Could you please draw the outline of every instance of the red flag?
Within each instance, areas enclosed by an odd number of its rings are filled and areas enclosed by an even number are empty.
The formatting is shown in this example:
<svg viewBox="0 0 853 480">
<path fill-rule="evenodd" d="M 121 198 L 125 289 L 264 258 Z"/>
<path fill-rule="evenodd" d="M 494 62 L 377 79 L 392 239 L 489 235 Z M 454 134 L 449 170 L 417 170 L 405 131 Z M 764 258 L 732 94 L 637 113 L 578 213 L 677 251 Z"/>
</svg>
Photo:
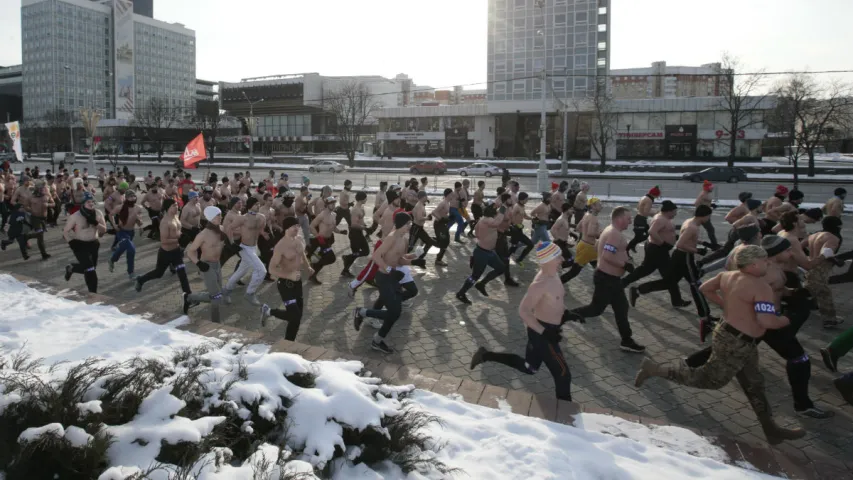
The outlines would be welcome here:
<svg viewBox="0 0 853 480">
<path fill-rule="evenodd" d="M 201 133 L 191 141 L 188 144 L 180 158 L 183 160 L 184 168 L 197 168 L 195 164 L 205 159 L 206 159 L 206 152 L 204 144 L 204 138 L 202 133 Z"/>
</svg>

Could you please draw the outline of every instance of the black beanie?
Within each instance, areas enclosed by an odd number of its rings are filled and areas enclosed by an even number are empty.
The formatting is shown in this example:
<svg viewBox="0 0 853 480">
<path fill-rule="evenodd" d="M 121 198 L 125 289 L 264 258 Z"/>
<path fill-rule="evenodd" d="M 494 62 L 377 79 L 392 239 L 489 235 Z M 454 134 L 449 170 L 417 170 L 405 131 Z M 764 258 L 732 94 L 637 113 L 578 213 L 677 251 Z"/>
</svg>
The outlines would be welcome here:
<svg viewBox="0 0 853 480">
<path fill-rule="evenodd" d="M 285 231 L 291 227 L 295 225 L 298 225 L 299 223 L 298 219 L 295 217 L 286 217 L 283 221 L 283 228 Z"/>
<path fill-rule="evenodd" d="M 738 237 L 742 242 L 746 242 L 751 240 L 757 236 L 760 232 L 760 228 L 758 226 L 750 224 L 737 229 L 737 233 Z"/>
<path fill-rule="evenodd" d="M 752 192 L 741 192 L 738 197 L 739 199 L 742 203 L 753 197 L 753 196 Z"/>
<path fill-rule="evenodd" d="M 697 217 L 703 217 L 710 216 L 712 213 L 712 209 L 710 206 L 706 205 L 699 205 L 695 210 L 694 216 Z"/>
<path fill-rule="evenodd" d="M 750 211 L 756 210 L 758 208 L 763 204 L 760 200 L 750 198 L 745 201 L 745 202 L 748 209 Z"/>
<path fill-rule="evenodd" d="M 661 212 L 667 212 L 677 210 L 677 205 L 673 202 L 669 200 L 666 200 L 662 202 L 661 207 Z"/>
<path fill-rule="evenodd" d="M 233 208 L 240 200 L 241 199 L 237 196 L 235 196 L 231 198 L 229 202 L 229 208 Z"/>
<path fill-rule="evenodd" d="M 788 197 L 789 201 L 803 200 L 804 196 L 804 192 L 798 190 L 794 190 L 789 193 Z"/>
<path fill-rule="evenodd" d="M 402 228 L 404 226 L 411 220 L 411 218 L 408 213 L 404 212 L 397 212 L 394 217 L 394 224 L 396 229 Z"/>
<path fill-rule="evenodd" d="M 821 220 L 823 216 L 823 211 L 819 208 L 811 208 L 811 209 L 806 210 L 805 215 L 812 219 L 816 221 Z"/>
<path fill-rule="evenodd" d="M 397 193 L 393 190 L 389 190 L 385 192 L 386 198 L 386 199 L 389 204 L 391 203 L 398 198 L 398 197 Z"/>
<path fill-rule="evenodd" d="M 836 190 L 835 188 L 834 194 L 835 196 L 842 197 L 846 196 L 847 191 L 843 188 L 837 188 Z"/>
<path fill-rule="evenodd" d="M 763 238 L 761 242 L 761 246 L 767 253 L 768 257 L 773 257 L 785 251 L 791 247 L 791 242 L 787 239 L 783 237 L 775 235 L 770 235 Z"/>
</svg>

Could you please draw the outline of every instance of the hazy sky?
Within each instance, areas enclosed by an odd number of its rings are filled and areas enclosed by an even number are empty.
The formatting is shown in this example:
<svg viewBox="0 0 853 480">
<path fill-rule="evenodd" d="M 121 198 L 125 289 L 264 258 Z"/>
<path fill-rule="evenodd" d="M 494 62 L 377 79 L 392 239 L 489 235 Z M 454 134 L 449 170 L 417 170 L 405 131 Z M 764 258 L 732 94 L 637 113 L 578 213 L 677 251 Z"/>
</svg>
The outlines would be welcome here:
<svg viewBox="0 0 853 480">
<path fill-rule="evenodd" d="M 329 75 L 377 74 L 389 77 L 406 72 L 417 84 L 438 87 L 485 82 L 486 73 L 487 0 L 155 0 L 155 19 L 181 23 L 197 32 L 197 77 L 210 80 L 236 81 L 240 78 L 311 71 Z M 746 66 L 772 71 L 807 68 L 812 70 L 853 69 L 853 61 L 846 56 L 853 41 L 849 20 L 853 17 L 853 0 L 612 0 L 612 68 L 642 67 L 663 59 L 670 65 L 694 66 L 717 61 L 724 50 L 739 56 Z M 4 48 L 0 49 L 0 66 L 21 63 L 20 27 L 20 0 L 0 0 L 0 35 Z"/>
</svg>

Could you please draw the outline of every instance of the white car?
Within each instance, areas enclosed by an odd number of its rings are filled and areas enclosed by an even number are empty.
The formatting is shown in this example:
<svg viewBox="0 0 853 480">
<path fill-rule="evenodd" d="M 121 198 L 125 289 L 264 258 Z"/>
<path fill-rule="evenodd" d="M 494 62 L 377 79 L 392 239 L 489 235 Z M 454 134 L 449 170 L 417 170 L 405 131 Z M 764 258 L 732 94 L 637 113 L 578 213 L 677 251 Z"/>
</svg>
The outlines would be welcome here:
<svg viewBox="0 0 853 480">
<path fill-rule="evenodd" d="M 490 177 L 494 175 L 501 175 L 502 172 L 502 168 L 486 163 L 474 163 L 459 170 L 459 175 L 464 176 L 473 175 L 471 176 L 483 175 L 487 177 Z"/>
<path fill-rule="evenodd" d="M 324 172 L 339 173 L 344 171 L 347 167 L 335 161 L 320 161 L 309 167 L 309 172 Z"/>
</svg>

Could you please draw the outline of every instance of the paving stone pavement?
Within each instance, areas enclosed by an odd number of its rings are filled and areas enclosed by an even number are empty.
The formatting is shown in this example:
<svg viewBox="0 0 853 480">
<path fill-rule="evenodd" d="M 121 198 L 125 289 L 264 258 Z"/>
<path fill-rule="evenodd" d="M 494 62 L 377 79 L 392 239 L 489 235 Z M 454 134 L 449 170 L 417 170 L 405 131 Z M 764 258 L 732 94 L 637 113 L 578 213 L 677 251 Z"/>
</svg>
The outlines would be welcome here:
<svg viewBox="0 0 853 480">
<path fill-rule="evenodd" d="M 388 338 L 398 352 L 385 358 L 369 349 L 371 327 L 356 333 L 351 324 L 352 307 L 370 305 L 379 293 L 369 286 L 358 290 L 354 301 L 348 297 L 344 280 L 340 279 L 341 261 L 321 271 L 322 286 L 305 285 L 306 310 L 297 341 L 362 358 L 373 358 L 505 388 L 551 395 L 553 383 L 546 370 L 530 377 L 500 365 L 488 364 L 471 372 L 466 366 L 477 346 L 520 353 L 525 349 L 526 333 L 516 310 L 525 288 L 510 288 L 495 280 L 488 287 L 490 298 L 485 299 L 472 289 L 473 306 L 463 306 L 452 296 L 468 274 L 468 257 L 473 243 L 462 245 L 452 243 L 445 260 L 452 266 L 435 270 L 428 255 L 428 271 L 413 270 L 420 294 L 411 301 Z M 587 408 L 604 408 L 688 426 L 759 445 L 765 444 L 763 435 L 742 392 L 734 381 L 718 392 L 677 386 L 656 378 L 637 391 L 631 382 L 643 356 L 618 350 L 619 336 L 609 308 L 600 318 L 589 319 L 585 325 L 568 324 L 564 331 L 564 350 L 573 378 L 573 400 Z M 838 333 L 809 320 L 798 336 L 813 360 L 811 398 L 837 414 L 830 420 L 802 419 L 794 413 L 784 362 L 764 345 L 759 352 L 768 395 L 778 421 L 784 425 L 800 424 L 809 432 L 805 438 L 782 446 L 792 455 L 806 453 L 849 460 L 853 454 L 853 407 L 846 404 L 831 384 L 833 377 L 823 366 L 818 351 Z M 642 297 L 629 315 L 636 340 L 658 361 L 677 360 L 699 348 L 695 308 L 672 309 L 665 292 Z M 106 236 L 101 243 L 99 265 L 100 293 L 132 303 L 180 314 L 181 298 L 177 278 L 167 272 L 162 279 L 148 282 L 141 293 L 136 293 L 126 275 L 124 258 L 117 264 L 115 273 L 108 273 L 107 262 L 112 236 Z M 36 251 L 25 263 L 14 246 L 0 255 L 0 269 L 32 277 L 51 285 L 85 289 L 82 276 L 76 275 L 67 284 L 63 278 L 64 267 L 73 257 L 56 228 L 47 233 L 48 250 L 54 257 L 42 263 Z M 223 308 L 224 323 L 282 339 L 285 326 L 274 319 L 264 332 L 260 329 L 258 308 L 247 304 L 240 289 L 233 294 L 234 304 Z M 587 269 L 567 286 L 566 305 L 571 308 L 586 304 L 592 296 L 592 269 Z M 159 244 L 137 237 L 136 273 L 141 274 L 153 269 Z M 848 285 L 833 286 L 838 312 L 847 317 L 853 306 Z M 536 271 L 535 263 L 527 262 L 523 268 L 512 264 L 513 275 L 523 284 L 529 283 Z M 274 283 L 264 283 L 258 297 L 274 306 L 280 302 Z M 187 266 L 193 291 L 203 290 L 203 283 L 194 266 Z M 200 305 L 189 313 L 194 321 L 208 320 L 208 308 Z M 719 239 L 725 238 L 721 212 L 714 217 Z M 339 257 L 349 249 L 342 236 L 334 247 Z M 229 276 L 237 262 L 234 258 L 223 268 L 223 276 Z M 683 221 L 689 214 L 683 211 L 675 221 Z M 605 224 L 610 208 L 600 214 Z M 853 235 L 849 226 L 843 233 Z M 639 264 L 642 252 L 634 257 Z M 842 370 L 850 369 L 842 360 Z M 685 298 L 690 298 L 684 285 Z"/>
</svg>

